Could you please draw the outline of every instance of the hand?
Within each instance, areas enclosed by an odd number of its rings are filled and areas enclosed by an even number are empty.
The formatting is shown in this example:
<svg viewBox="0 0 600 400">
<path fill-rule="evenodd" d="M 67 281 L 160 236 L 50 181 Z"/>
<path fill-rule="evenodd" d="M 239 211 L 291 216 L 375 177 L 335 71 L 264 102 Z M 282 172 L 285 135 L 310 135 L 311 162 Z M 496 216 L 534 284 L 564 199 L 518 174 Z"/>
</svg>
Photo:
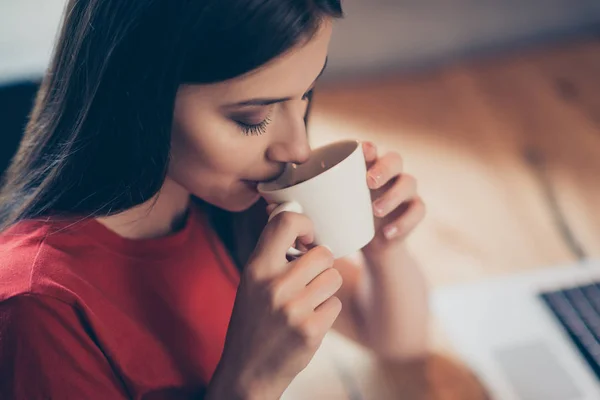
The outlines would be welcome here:
<svg viewBox="0 0 600 400">
<path fill-rule="evenodd" d="M 323 247 L 315 247 L 296 260 L 288 262 L 286 258 L 286 250 L 298 240 L 307 245 L 313 242 L 313 226 L 308 218 L 297 213 L 283 212 L 268 223 L 250 260 L 243 272 L 227 334 L 224 352 L 214 377 L 209 386 L 208 399 L 278 399 L 297 374 L 306 367 L 321 343 L 324 336 L 331 327 L 341 310 L 341 301 L 334 295 L 342 285 L 342 278 L 338 271 L 332 267 L 334 261 L 331 252 Z"/>
<path fill-rule="evenodd" d="M 367 183 L 372 192 L 373 210 L 376 220 L 376 236 L 363 250 L 366 256 L 399 246 L 410 232 L 421 222 L 425 214 L 425 207 L 422 199 L 418 196 L 416 179 L 410 175 L 403 173 L 403 162 L 401 156 L 394 151 L 378 157 L 376 146 L 370 142 L 363 142 L 363 150 L 368 169 L 367 176 Z"/>
</svg>

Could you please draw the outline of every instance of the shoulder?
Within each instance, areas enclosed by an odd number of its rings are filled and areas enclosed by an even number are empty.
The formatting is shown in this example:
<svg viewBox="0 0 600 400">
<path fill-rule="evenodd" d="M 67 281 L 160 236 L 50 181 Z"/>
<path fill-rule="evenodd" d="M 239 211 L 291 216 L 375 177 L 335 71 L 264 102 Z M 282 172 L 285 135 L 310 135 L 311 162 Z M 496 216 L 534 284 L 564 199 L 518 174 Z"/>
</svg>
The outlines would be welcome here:
<svg viewBox="0 0 600 400">
<path fill-rule="evenodd" d="M 48 325 L 49 321 L 59 322 L 70 315 L 76 315 L 76 310 L 70 305 L 59 299 L 50 296 L 27 293 L 22 293 L 0 301 L 0 337 L 5 337 L 7 331 L 23 333 L 26 332 L 32 333 L 39 332 L 31 328 L 38 328 L 42 325 Z"/>
<path fill-rule="evenodd" d="M 42 338 L 40 344 L 49 343 L 48 339 L 60 336 L 65 337 L 65 328 L 69 327 L 69 335 L 77 331 L 85 332 L 75 328 L 79 325 L 75 308 L 59 299 L 44 295 L 22 293 L 0 301 L 0 352 L 6 357 L 7 346 L 14 348 L 19 343 L 27 343 L 28 348 Z"/>
<path fill-rule="evenodd" d="M 15 296 L 31 294 L 52 294 L 60 298 L 60 291 L 53 290 L 57 288 L 55 276 L 63 276 L 69 270 L 68 266 L 73 262 L 73 257 L 51 244 L 64 239 L 60 233 L 53 233 L 52 225 L 44 222 L 32 221 L 23 221 L 0 234 L 0 301 L 6 300 Z"/>
<path fill-rule="evenodd" d="M 0 302 L 0 398 L 29 399 L 53 398 L 102 399 L 127 399 L 124 387 L 102 351 L 90 333 L 90 328 L 83 324 L 76 308 L 60 300 L 49 296 L 28 293 L 16 295 Z"/>
</svg>

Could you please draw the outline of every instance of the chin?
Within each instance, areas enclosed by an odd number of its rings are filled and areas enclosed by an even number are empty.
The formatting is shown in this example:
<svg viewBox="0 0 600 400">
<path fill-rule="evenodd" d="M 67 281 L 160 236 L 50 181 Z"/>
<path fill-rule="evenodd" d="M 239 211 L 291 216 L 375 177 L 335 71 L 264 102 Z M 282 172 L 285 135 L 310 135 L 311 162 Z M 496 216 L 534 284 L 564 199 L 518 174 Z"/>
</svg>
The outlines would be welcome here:
<svg viewBox="0 0 600 400">
<path fill-rule="evenodd" d="M 217 207 L 230 212 L 242 212 L 247 210 L 259 201 L 261 197 L 256 191 L 249 190 L 244 188 L 244 190 L 238 191 L 219 198 L 202 198 L 207 202 Z"/>
<path fill-rule="evenodd" d="M 260 200 L 260 197 L 257 193 L 254 197 L 250 198 L 246 201 L 246 199 L 231 199 L 234 201 L 229 202 L 225 202 L 221 205 L 217 204 L 218 207 L 231 212 L 242 212 L 247 210 L 250 208 Z"/>
<path fill-rule="evenodd" d="M 257 203 L 261 198 L 254 185 L 240 181 L 239 183 L 225 186 L 220 188 L 214 188 L 208 193 L 202 193 L 199 191 L 191 191 L 192 194 L 206 202 L 214 206 L 230 212 L 242 212 L 247 210 Z"/>
</svg>

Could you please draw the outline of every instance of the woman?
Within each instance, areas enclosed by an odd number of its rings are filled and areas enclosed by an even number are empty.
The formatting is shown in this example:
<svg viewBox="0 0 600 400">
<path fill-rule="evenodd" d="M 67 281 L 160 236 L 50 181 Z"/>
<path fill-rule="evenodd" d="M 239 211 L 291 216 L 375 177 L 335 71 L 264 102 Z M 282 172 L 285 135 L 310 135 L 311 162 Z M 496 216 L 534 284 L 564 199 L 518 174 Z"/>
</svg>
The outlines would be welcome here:
<svg viewBox="0 0 600 400">
<path fill-rule="evenodd" d="M 314 83 L 324 69 L 333 20 L 343 14 L 338 0 L 70 0 L 50 69 L 45 77 L 21 146 L 7 174 L 0 198 L 0 398 L 7 399 L 176 399 L 205 397 L 212 399 L 277 399 L 309 361 L 332 324 L 384 357 L 403 359 L 424 354 L 426 330 L 426 292 L 420 271 L 405 250 L 404 238 L 422 218 L 423 208 L 413 178 L 402 173 L 401 158 L 394 153 L 379 157 L 373 144 L 364 145 L 378 228 L 377 237 L 363 249 L 364 265 L 334 259 L 326 248 L 316 247 L 295 261 L 286 261 L 285 250 L 296 240 L 311 244 L 311 222 L 300 214 L 284 213 L 266 225 L 266 205 L 259 200 L 255 183 L 276 177 L 286 162 L 302 163 L 309 155 L 305 121 Z"/>
</svg>

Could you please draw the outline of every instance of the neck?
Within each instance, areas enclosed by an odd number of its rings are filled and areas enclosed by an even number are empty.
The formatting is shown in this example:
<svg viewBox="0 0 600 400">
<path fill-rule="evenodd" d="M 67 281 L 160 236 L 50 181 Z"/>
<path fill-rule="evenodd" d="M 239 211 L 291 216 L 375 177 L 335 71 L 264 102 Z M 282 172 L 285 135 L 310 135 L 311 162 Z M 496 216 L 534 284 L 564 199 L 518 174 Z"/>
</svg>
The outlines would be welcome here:
<svg viewBox="0 0 600 400">
<path fill-rule="evenodd" d="M 146 202 L 140 205 L 115 215 L 107 217 L 98 218 L 98 221 L 121 236 L 131 239 L 144 239 L 162 237 L 173 233 L 179 229 L 186 215 L 189 205 L 190 197 L 190 193 L 181 186 L 167 177 L 160 191 L 152 198 Z"/>
</svg>

